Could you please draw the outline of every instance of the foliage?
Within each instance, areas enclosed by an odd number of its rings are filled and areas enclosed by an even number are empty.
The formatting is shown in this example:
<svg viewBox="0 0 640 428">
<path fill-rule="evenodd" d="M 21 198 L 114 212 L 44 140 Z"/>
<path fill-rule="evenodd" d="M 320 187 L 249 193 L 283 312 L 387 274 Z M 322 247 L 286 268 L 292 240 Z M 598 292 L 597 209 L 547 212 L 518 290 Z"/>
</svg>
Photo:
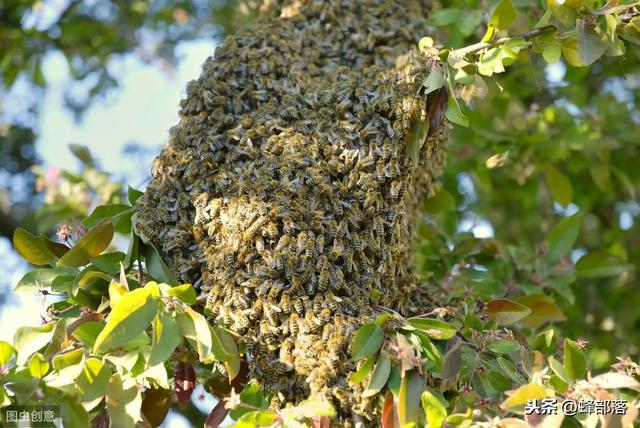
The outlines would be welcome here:
<svg viewBox="0 0 640 428">
<path fill-rule="evenodd" d="M 640 178 L 633 162 L 638 158 L 636 86 L 617 99 L 607 85 L 625 85 L 616 75 L 621 64 L 608 58 L 625 55 L 625 70 L 637 78 L 636 53 L 621 42 L 638 43 L 637 2 L 549 1 L 545 13 L 527 2 L 495 1 L 484 27 L 479 1 L 451 0 L 432 15 L 436 31 L 420 42 L 421 49 L 436 49 L 446 65 L 423 83 L 427 96 L 445 87 L 450 94 L 447 119 L 469 127 L 453 128 L 450 159 L 442 190 L 425 202 L 426 215 L 417 244 L 416 261 L 425 282 L 442 291 L 438 306 L 412 319 L 381 309 L 378 317 L 355 333 L 349 357 L 359 362 L 349 381 L 362 385 L 384 427 L 414 426 L 575 426 L 632 426 L 638 414 L 640 367 L 626 357 L 611 366 L 614 355 L 638 355 L 638 295 L 632 290 L 640 259 L 634 210 Z M 155 426 L 162 422 L 172 400 L 185 407 L 197 383 L 222 400 L 210 413 L 207 426 L 216 426 L 229 413 L 238 426 L 327 426 L 335 411 L 317 397 L 280 411 L 269 409 L 270 392 L 247 382 L 243 349 L 236 348 L 233 331 L 207 323 L 192 285 L 179 284 L 157 250 L 141 241 L 132 225 L 132 207 L 140 192 L 129 188 L 128 195 L 95 169 L 85 151 L 75 151 L 85 162 L 83 173 L 61 178 L 86 190 L 105 191 L 88 217 L 87 200 L 73 200 L 74 190 L 57 198 L 44 214 L 63 207 L 60 219 L 77 216 L 89 230 L 61 243 L 19 228 L 14 237 L 15 249 L 38 268 L 26 274 L 15 288 L 59 295 L 42 327 L 21 327 L 12 344 L 0 342 L 1 403 L 59 402 L 66 427 L 108 417 L 115 426 L 130 426 L 142 419 Z M 528 401 L 548 398 L 567 400 L 627 399 L 626 416 L 522 416 Z M 523 62 L 538 66 L 542 63 L 572 65 L 560 81 L 548 81 L 542 88 Z M 113 233 L 126 236 L 127 252 L 113 251 Z M 475 236 L 482 227 L 494 231 L 489 238 Z M 631 217 L 632 227 L 622 227 L 622 212 Z M 439 47 L 434 40 L 445 40 L 450 49 Z"/>
</svg>

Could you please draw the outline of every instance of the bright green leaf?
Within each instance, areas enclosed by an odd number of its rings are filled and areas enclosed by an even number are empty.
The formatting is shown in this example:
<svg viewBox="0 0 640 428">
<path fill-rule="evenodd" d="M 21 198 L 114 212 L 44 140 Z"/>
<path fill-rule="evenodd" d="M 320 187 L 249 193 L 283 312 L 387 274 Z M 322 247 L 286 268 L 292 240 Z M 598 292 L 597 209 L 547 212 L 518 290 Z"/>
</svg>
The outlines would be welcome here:
<svg viewBox="0 0 640 428">
<path fill-rule="evenodd" d="M 566 338 L 564 342 L 564 367 L 568 375 L 572 380 L 576 380 L 582 378 L 586 371 L 586 358 L 583 352 L 573 340 Z"/>
<path fill-rule="evenodd" d="M 108 247 L 113 237 L 113 226 L 110 220 L 107 219 L 102 221 L 84 235 L 63 257 L 58 260 L 58 266 L 68 266 L 77 267 L 85 265 L 90 262 L 90 259 L 99 255 Z"/>
<path fill-rule="evenodd" d="M 351 354 L 353 359 L 356 360 L 366 358 L 378 352 L 378 351 L 382 345 L 384 337 L 384 331 L 379 327 L 373 324 L 366 324 L 360 327 L 353 340 L 352 350 Z"/>
<path fill-rule="evenodd" d="M 362 395 L 364 397 L 370 397 L 376 395 L 386 384 L 389 377 L 391 366 L 390 358 L 383 352 L 380 354 L 375 367 L 373 371 L 368 385 Z"/>
<path fill-rule="evenodd" d="M 35 236 L 24 229 L 18 226 L 15 231 L 13 237 L 13 242 L 15 250 L 27 261 L 35 265 L 45 265 L 55 261 L 55 256 L 45 243 L 43 236 Z"/>
</svg>

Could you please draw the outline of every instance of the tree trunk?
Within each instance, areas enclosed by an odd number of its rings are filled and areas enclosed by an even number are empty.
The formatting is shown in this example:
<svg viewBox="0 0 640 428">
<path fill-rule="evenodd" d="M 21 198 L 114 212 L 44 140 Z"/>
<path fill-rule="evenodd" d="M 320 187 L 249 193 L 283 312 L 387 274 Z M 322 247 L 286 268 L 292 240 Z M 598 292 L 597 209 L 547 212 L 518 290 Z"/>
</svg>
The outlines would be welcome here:
<svg viewBox="0 0 640 428">
<path fill-rule="evenodd" d="M 411 263 L 413 227 L 426 195 L 434 190 L 444 161 L 442 145 L 445 124 L 417 91 L 435 61 L 411 49 L 427 29 L 427 1 L 270 1 L 254 25 L 228 38 L 205 63 L 200 78 L 188 84 L 186 98 L 181 102 L 180 123 L 171 129 L 169 142 L 155 162 L 152 180 L 139 205 L 137 231 L 158 246 L 173 263 L 183 281 L 195 283 L 207 297 L 204 312 L 239 333 L 250 357 L 251 377 L 278 394 L 280 405 L 318 393 L 332 399 L 344 424 L 351 424 L 354 412 L 375 425 L 371 403 L 361 397 L 362 385 L 351 385 L 346 375 L 356 367 L 348 353 L 353 333 L 384 307 L 405 315 L 425 308 L 429 296 L 420 288 Z M 429 135 L 420 152 L 419 165 L 410 159 L 405 143 L 421 140 Z"/>
</svg>

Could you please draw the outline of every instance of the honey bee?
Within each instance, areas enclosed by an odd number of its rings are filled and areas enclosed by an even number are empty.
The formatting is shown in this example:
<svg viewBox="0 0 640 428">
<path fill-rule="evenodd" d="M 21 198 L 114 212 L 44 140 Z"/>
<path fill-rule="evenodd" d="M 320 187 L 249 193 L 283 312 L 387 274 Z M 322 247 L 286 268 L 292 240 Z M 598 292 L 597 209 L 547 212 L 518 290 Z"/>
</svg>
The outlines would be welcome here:
<svg viewBox="0 0 640 428">
<path fill-rule="evenodd" d="M 326 292 L 328 288 L 330 279 L 330 273 L 329 269 L 325 268 L 324 267 L 320 273 L 318 281 L 318 290 L 321 292 Z"/>
<path fill-rule="evenodd" d="M 281 297 L 281 299 L 280 303 L 282 311 L 286 314 L 290 313 L 291 311 L 291 298 L 289 294 L 290 293 L 284 292 Z"/>
</svg>

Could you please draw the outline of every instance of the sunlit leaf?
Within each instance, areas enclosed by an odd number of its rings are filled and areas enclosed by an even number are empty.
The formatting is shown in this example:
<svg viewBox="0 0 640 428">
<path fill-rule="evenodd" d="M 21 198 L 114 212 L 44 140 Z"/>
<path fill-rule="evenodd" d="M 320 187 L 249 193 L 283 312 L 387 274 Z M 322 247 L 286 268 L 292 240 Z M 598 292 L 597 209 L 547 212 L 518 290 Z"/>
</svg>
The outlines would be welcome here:
<svg viewBox="0 0 640 428">
<path fill-rule="evenodd" d="M 13 236 L 13 242 L 15 250 L 27 261 L 35 265 L 45 265 L 55 261 L 55 256 L 45 243 L 44 239 L 41 235 L 36 237 L 21 227 L 17 227 Z"/>
<path fill-rule="evenodd" d="M 169 315 L 159 313 L 152 324 L 152 342 L 151 353 L 148 360 L 148 365 L 153 366 L 157 364 L 164 363 L 171 355 L 175 349 L 182 341 L 182 337 L 176 323 L 175 319 Z"/>
<path fill-rule="evenodd" d="M 522 386 L 517 389 L 505 400 L 500 405 L 501 408 L 508 411 L 521 410 L 529 400 L 539 400 L 548 396 L 549 395 L 543 386 L 536 384 L 528 384 Z"/>
<path fill-rule="evenodd" d="M 18 354 L 17 363 L 21 365 L 25 363 L 31 354 L 39 350 L 49 343 L 54 333 L 56 322 L 50 322 L 50 323 L 37 327 L 24 326 L 17 329 L 14 335 L 13 343 Z"/>
<path fill-rule="evenodd" d="M 360 368 L 355 372 L 351 374 L 350 379 L 351 383 L 357 384 L 363 381 L 369 373 L 373 367 L 377 359 L 377 355 L 375 354 L 370 356 Z"/>
<path fill-rule="evenodd" d="M 171 404 L 172 392 L 170 389 L 157 388 L 153 387 L 145 390 L 143 396 L 141 407 L 141 411 L 147 421 L 154 427 L 160 426 L 167 416 Z M 222 400 L 218 402 L 224 404 Z"/>
<path fill-rule="evenodd" d="M 86 361 L 83 369 L 76 381 L 78 396 L 81 401 L 91 401 L 104 396 L 109 380 L 113 373 L 109 367 L 100 360 L 95 358 L 89 358 Z"/>
<path fill-rule="evenodd" d="M 410 325 L 422 331 L 432 339 L 439 340 L 447 340 L 453 337 L 457 332 L 457 328 L 451 324 L 437 319 L 425 318 L 412 318 L 408 320 Z"/>
<path fill-rule="evenodd" d="M 383 402 L 381 424 L 383 428 L 399 428 L 399 423 L 398 416 L 393 393 L 390 391 L 388 391 Z"/>
<path fill-rule="evenodd" d="M 379 356 L 368 385 L 362 395 L 364 397 L 370 397 L 376 395 L 385 386 L 390 374 L 391 364 L 390 359 L 383 351 Z"/>
<path fill-rule="evenodd" d="M 157 304 L 146 289 L 142 288 L 131 291 L 123 296 L 107 318 L 107 324 L 97 337 L 94 346 L 94 352 L 99 353 L 123 345 L 143 332 L 149 325 L 157 313 Z"/>
<path fill-rule="evenodd" d="M 116 373 L 110 378 L 106 392 L 106 399 L 107 409 L 112 426 L 122 428 L 134 428 L 136 424 L 141 418 L 141 409 L 142 399 L 140 389 L 134 382 L 129 379 L 123 379 L 120 374 Z"/>
<path fill-rule="evenodd" d="M 196 303 L 196 292 L 191 284 L 183 284 L 168 289 L 167 294 L 171 296 L 175 297 L 187 304 L 192 305 Z"/>
<path fill-rule="evenodd" d="M 445 406 L 442 402 L 440 397 L 438 397 L 431 389 L 426 389 L 422 394 L 421 398 L 422 406 L 425 411 L 427 420 L 430 428 L 441 428 L 447 416 L 447 411 Z"/>
<path fill-rule="evenodd" d="M 90 426 L 90 422 L 89 415 L 82 405 L 72 398 L 67 398 L 60 403 L 60 415 L 65 428 L 85 428 Z"/>
<path fill-rule="evenodd" d="M 398 410 L 400 425 L 403 426 L 409 423 L 417 424 L 419 420 L 420 410 L 420 401 L 424 386 L 422 377 L 414 370 L 405 373 L 402 378 L 399 393 L 398 406 Z"/>
<path fill-rule="evenodd" d="M 61 258 L 57 262 L 58 266 L 68 266 L 77 267 L 82 266 L 90 262 L 90 259 L 99 255 L 108 247 L 113 237 L 113 226 L 110 220 L 107 219 L 102 221 L 89 231 Z"/>
</svg>

